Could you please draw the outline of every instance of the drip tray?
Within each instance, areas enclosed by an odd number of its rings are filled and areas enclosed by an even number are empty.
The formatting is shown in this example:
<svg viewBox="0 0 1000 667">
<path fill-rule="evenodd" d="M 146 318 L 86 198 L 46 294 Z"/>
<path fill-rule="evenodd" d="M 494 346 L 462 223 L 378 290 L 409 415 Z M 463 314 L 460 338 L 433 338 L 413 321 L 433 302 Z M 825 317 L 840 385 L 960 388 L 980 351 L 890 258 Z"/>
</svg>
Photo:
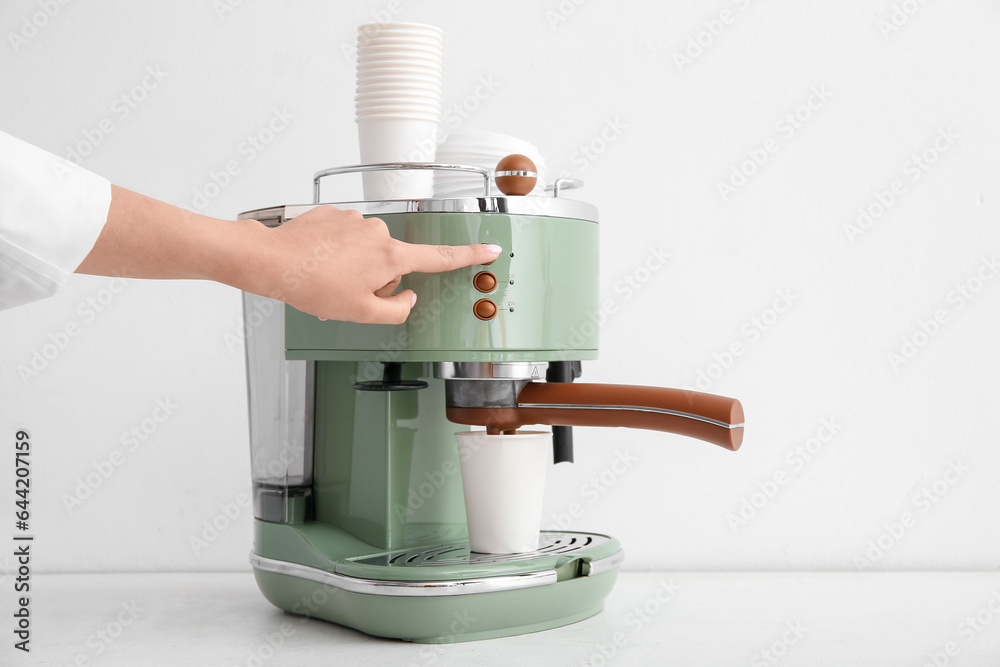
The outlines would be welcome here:
<svg viewBox="0 0 1000 667">
<path fill-rule="evenodd" d="M 539 547 L 536 551 L 510 554 L 486 554 L 471 552 L 468 542 L 455 543 L 388 553 L 351 560 L 360 564 L 403 567 L 471 565 L 482 565 L 496 563 L 507 563 L 557 555 L 568 554 L 608 542 L 611 538 L 603 535 L 574 532 L 570 533 L 544 531 L 540 533 Z"/>
</svg>

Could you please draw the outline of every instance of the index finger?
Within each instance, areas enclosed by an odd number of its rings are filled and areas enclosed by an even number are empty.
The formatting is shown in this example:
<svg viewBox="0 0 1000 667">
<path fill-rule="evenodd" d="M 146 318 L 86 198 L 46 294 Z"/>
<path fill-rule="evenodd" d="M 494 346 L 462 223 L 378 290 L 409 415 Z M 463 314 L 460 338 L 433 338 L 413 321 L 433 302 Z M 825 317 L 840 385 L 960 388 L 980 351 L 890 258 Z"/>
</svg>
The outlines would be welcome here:
<svg viewBox="0 0 1000 667">
<path fill-rule="evenodd" d="M 493 244 L 475 244 L 462 246 L 411 244 L 403 243 L 403 250 L 404 262 L 409 272 L 434 273 L 447 271 L 478 264 L 487 264 L 493 262 L 502 250 L 500 246 Z"/>
</svg>

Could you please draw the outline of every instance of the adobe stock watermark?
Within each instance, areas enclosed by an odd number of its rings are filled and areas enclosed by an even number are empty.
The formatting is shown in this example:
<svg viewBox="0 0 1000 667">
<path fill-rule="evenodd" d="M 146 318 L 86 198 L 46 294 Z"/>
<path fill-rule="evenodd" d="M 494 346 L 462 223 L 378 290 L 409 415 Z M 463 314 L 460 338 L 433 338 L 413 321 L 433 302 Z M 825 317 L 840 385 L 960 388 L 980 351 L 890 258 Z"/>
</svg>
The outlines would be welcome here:
<svg viewBox="0 0 1000 667">
<path fill-rule="evenodd" d="M 734 533 L 747 526 L 793 482 L 799 477 L 808 464 L 818 456 L 844 428 L 836 415 L 823 419 L 814 434 L 803 442 L 789 449 L 784 457 L 784 466 L 777 469 L 773 474 L 756 484 L 756 489 L 741 498 L 737 509 L 728 513 L 726 517 L 727 523 Z"/>
<path fill-rule="evenodd" d="M 939 650 L 926 654 L 926 660 L 921 667 L 946 667 L 952 663 L 952 659 L 962 654 L 962 648 L 966 648 L 1000 616 L 1000 590 L 994 588 L 989 591 L 989 597 L 974 613 L 967 616 L 956 626 L 955 633 L 957 638 L 949 640 L 943 644 Z"/>
<path fill-rule="evenodd" d="M 115 643 L 122 637 L 128 628 L 132 626 L 144 610 L 138 606 L 134 599 L 130 602 L 121 602 L 121 610 L 104 627 L 87 637 L 85 644 L 94 657 L 101 656 Z M 88 665 L 89 661 L 86 653 L 80 653 L 74 660 L 73 665 Z"/>
<path fill-rule="evenodd" d="M 876 538 L 869 540 L 865 552 L 854 557 L 853 562 L 859 573 L 874 568 L 890 551 L 895 548 L 916 525 L 949 494 L 955 485 L 971 472 L 971 468 L 958 459 L 949 461 L 948 467 L 941 476 L 923 487 L 911 496 L 909 506 L 887 523 L 883 523 L 883 530 Z"/>
<path fill-rule="evenodd" d="M 423 478 L 409 486 L 406 505 L 395 502 L 392 509 L 400 521 L 404 521 L 412 517 L 429 501 L 452 479 L 460 472 L 460 467 L 450 460 L 444 460 L 439 468 L 432 471 L 424 471 Z M 473 441 L 468 448 L 460 448 L 460 461 L 466 461 L 473 452 L 477 451 L 480 447 Z"/>
<path fill-rule="evenodd" d="M 252 308 L 248 311 L 244 310 L 244 314 L 239 317 L 233 332 L 227 332 L 223 334 L 223 341 L 230 352 L 242 351 L 246 340 L 260 327 L 271 320 L 275 315 L 280 314 L 285 305 L 274 298 L 256 297 L 252 300 Z"/>
<path fill-rule="evenodd" d="M 690 36 L 685 46 L 680 50 L 674 51 L 673 60 L 679 72 L 683 72 L 685 68 L 690 66 L 712 48 L 743 11 L 747 10 L 754 2 L 754 0 L 732 0 L 732 4 L 736 5 L 736 10 L 729 8 L 724 8 L 713 18 L 703 21 L 700 30 Z"/>
<path fill-rule="evenodd" d="M 84 129 L 81 140 L 65 147 L 65 160 L 80 165 L 118 128 L 119 124 L 131 116 L 169 76 L 159 65 L 146 67 L 140 80 L 134 85 L 113 100 L 109 109 L 109 115 L 104 116 L 95 126 Z M 53 169 L 60 178 L 70 171 L 63 163 L 53 162 Z"/>
<path fill-rule="evenodd" d="M 731 342 L 723 351 L 713 353 L 713 361 L 698 372 L 692 385 L 686 388 L 701 391 L 708 391 L 735 363 L 742 356 L 789 311 L 799 297 L 786 288 L 778 291 L 768 305 L 741 325 L 739 337 Z"/>
<path fill-rule="evenodd" d="M 208 549 L 248 511 L 252 509 L 252 502 L 249 494 L 240 491 L 232 500 L 220 503 L 215 514 L 210 518 L 203 521 L 200 531 L 196 534 L 189 536 L 188 542 L 193 554 L 200 557 Z"/>
<path fill-rule="evenodd" d="M 220 21 L 225 19 L 237 9 L 245 4 L 245 0 L 213 0 L 212 7 L 215 12 L 217 17 Z"/>
<path fill-rule="evenodd" d="M 429 301 L 419 299 L 408 319 L 406 326 L 400 328 L 393 341 L 379 343 L 380 352 L 376 355 L 371 364 L 367 364 L 363 373 L 351 377 L 352 382 L 377 380 L 381 378 L 383 372 L 378 365 L 398 360 L 404 350 L 412 345 L 415 337 L 421 336 L 446 310 L 446 306 L 456 301 L 461 294 L 466 294 L 469 288 L 467 282 L 458 280 L 451 276 L 446 276 L 442 279 L 442 287 L 437 296 Z"/>
<path fill-rule="evenodd" d="M 619 312 L 620 308 L 642 290 L 652 279 L 654 275 L 667 265 L 673 255 L 662 246 L 648 248 L 646 255 L 633 269 L 624 273 L 614 284 L 612 289 L 614 296 L 602 299 L 597 310 L 586 313 L 585 319 L 571 328 L 566 343 L 573 349 L 583 348 L 608 320 Z"/>
<path fill-rule="evenodd" d="M 70 345 L 72 341 L 84 331 L 86 326 L 95 321 L 100 314 L 105 311 L 122 291 L 128 286 L 129 282 L 119 277 L 114 277 L 107 282 L 106 286 L 81 301 L 74 310 L 79 319 L 71 319 L 60 329 L 47 335 L 45 342 L 32 350 L 26 363 L 22 363 L 17 366 L 17 371 L 25 388 L 33 378 L 39 377 Z"/>
<path fill-rule="evenodd" d="M 361 31 L 364 36 L 370 36 L 376 34 L 379 28 L 387 24 L 392 23 L 397 16 L 403 11 L 402 3 L 398 0 L 390 0 L 383 8 L 375 10 L 370 13 L 371 21 L 364 26 L 374 26 Z M 349 43 L 341 41 L 339 45 L 339 49 L 344 58 L 345 62 L 353 66 L 356 61 L 357 55 L 355 43 Z"/>
<path fill-rule="evenodd" d="M 408 662 L 409 667 L 415 667 L 420 664 L 427 665 L 435 665 L 442 656 L 446 654 L 447 649 L 445 645 L 459 642 L 461 635 L 467 634 L 478 623 L 479 618 L 472 615 L 468 608 L 454 609 L 441 626 L 441 632 L 433 638 L 431 643 L 427 643 L 420 647 L 417 656 L 421 661 L 420 663 Z"/>
<path fill-rule="evenodd" d="M 888 16 L 878 20 L 877 26 L 882 36 L 887 38 L 903 29 L 927 2 L 927 0 L 903 0 L 903 1 L 893 5 L 892 10 Z"/>
<path fill-rule="evenodd" d="M 1000 262 L 993 256 L 983 258 L 971 275 L 948 291 L 945 297 L 945 305 L 936 309 L 932 314 L 918 319 L 916 326 L 910 333 L 902 336 L 898 347 L 887 352 L 887 360 L 893 371 L 898 372 L 901 367 L 909 363 L 937 337 L 946 325 L 953 321 L 955 314 L 962 310 L 983 291 L 985 287 L 1000 271 Z"/>
<path fill-rule="evenodd" d="M 472 92 L 466 95 L 462 99 L 443 110 L 441 124 L 448 130 L 457 130 L 481 108 L 483 103 L 492 97 L 501 87 L 504 83 L 491 74 L 486 75 L 480 75 L 473 85 Z M 442 135 L 442 142 L 447 141 L 447 135 Z"/>
<path fill-rule="evenodd" d="M 227 160 L 219 170 L 209 170 L 207 183 L 194 189 L 190 209 L 200 212 L 204 211 L 243 171 L 250 164 L 283 132 L 284 132 L 297 117 L 284 108 L 274 108 L 270 117 L 259 129 L 247 135 L 235 148 L 236 157 Z"/>
<path fill-rule="evenodd" d="M 921 150 L 912 154 L 902 165 L 900 175 L 892 180 L 885 188 L 876 190 L 868 203 L 858 207 L 855 222 L 843 224 L 843 230 L 848 241 L 854 243 L 884 217 L 907 191 L 909 185 L 917 182 L 925 175 L 944 153 L 949 151 L 960 137 L 956 131 L 949 127 L 939 129 L 930 144 Z"/>
<path fill-rule="evenodd" d="M 37 36 L 56 18 L 65 6 L 73 0 L 36 0 L 37 10 L 28 15 L 23 17 L 16 31 L 9 31 L 7 35 L 9 45 L 15 54 Z"/>
<path fill-rule="evenodd" d="M 247 650 L 247 656 L 243 663 L 247 667 L 260 667 L 272 659 L 276 654 L 296 633 L 296 628 L 288 621 L 282 621 L 274 631 L 262 633 L 261 640 L 257 646 Z"/>
<path fill-rule="evenodd" d="M 277 653 L 298 632 L 291 621 L 283 620 L 274 630 L 260 634 L 261 640 L 257 645 L 247 649 L 245 659 L 240 663 L 246 667 L 261 667 L 273 658 Z M 326 605 L 332 595 L 337 595 L 338 590 L 326 584 L 315 583 L 311 592 L 303 596 L 291 607 L 290 612 L 299 617 L 293 622 L 300 625 L 308 622 Z"/>
<path fill-rule="evenodd" d="M 544 16 L 551 30 L 555 30 L 570 19 L 588 0 L 559 0 L 555 8 L 546 10 Z"/>
<path fill-rule="evenodd" d="M 582 174 L 608 150 L 611 145 L 618 141 L 624 132 L 630 126 L 618 116 L 611 118 L 606 118 L 603 125 L 590 140 L 579 145 L 576 151 L 571 154 L 570 159 L 571 164 L 576 168 L 575 174 Z M 560 177 L 567 177 L 573 175 L 568 172 L 560 175 Z"/>
<path fill-rule="evenodd" d="M 597 501 L 619 482 L 624 475 L 640 460 L 626 449 L 615 451 L 610 463 L 598 474 L 592 477 L 578 487 L 576 498 L 567 504 L 564 511 L 551 513 L 549 522 L 561 530 L 569 530 L 579 518 L 583 516 L 586 506 L 594 505 Z"/>
<path fill-rule="evenodd" d="M 750 181 L 781 149 L 789 141 L 826 105 L 834 95 L 822 84 L 813 87 L 803 102 L 784 114 L 774 125 L 774 134 L 767 137 L 757 145 L 746 151 L 746 158 L 733 165 L 727 178 L 716 182 L 716 189 L 723 202 L 727 201 Z"/>
<path fill-rule="evenodd" d="M 799 620 L 785 622 L 781 636 L 775 640 L 771 644 L 757 652 L 751 659 L 750 663 L 751 667 L 772 667 L 788 655 L 791 649 L 799 643 L 808 630 Z"/>
<path fill-rule="evenodd" d="M 110 451 L 106 457 L 91 464 L 93 470 L 77 478 L 72 493 L 64 492 L 60 497 L 68 514 L 71 514 L 93 496 L 142 445 L 150 440 L 164 423 L 171 417 L 180 406 L 168 398 L 156 399 L 155 406 L 148 416 L 133 425 L 120 436 L 118 446 Z"/>
<path fill-rule="evenodd" d="M 442 624 L 440 634 L 434 636 L 431 642 L 421 645 L 416 655 L 420 662 L 405 662 L 406 667 L 414 667 L 435 665 L 448 651 L 447 645 L 461 641 L 460 637 L 468 633 L 478 623 L 479 618 L 472 615 L 468 608 L 454 609 Z"/>
<path fill-rule="evenodd" d="M 623 626 L 631 631 L 619 630 L 613 633 L 607 642 L 600 643 L 595 651 L 590 654 L 587 658 L 579 663 L 583 667 L 608 667 L 619 651 L 644 629 L 676 596 L 682 588 L 671 578 L 658 580 L 656 587 L 646 600 L 639 604 L 634 605 L 623 617 Z"/>
</svg>

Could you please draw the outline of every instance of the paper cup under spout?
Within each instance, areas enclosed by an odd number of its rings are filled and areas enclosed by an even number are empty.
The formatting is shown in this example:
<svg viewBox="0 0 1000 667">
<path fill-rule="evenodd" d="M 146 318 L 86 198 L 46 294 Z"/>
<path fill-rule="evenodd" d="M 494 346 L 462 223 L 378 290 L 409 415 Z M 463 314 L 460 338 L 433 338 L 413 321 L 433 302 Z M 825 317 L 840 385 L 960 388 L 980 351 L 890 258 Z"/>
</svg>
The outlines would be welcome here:
<svg viewBox="0 0 1000 667">
<path fill-rule="evenodd" d="M 519 553 L 537 550 L 542 513 L 546 470 L 552 454 L 552 436 L 550 432 L 519 431 L 513 435 L 489 435 L 484 431 L 457 432 L 471 551 L 482 553 Z"/>
</svg>

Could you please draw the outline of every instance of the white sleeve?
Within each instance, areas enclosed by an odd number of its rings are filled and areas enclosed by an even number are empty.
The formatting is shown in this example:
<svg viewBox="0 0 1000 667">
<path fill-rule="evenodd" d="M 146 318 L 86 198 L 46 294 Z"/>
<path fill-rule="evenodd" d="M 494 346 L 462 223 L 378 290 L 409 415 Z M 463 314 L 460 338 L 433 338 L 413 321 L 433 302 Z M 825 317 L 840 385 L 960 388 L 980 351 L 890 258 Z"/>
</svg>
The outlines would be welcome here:
<svg viewBox="0 0 1000 667">
<path fill-rule="evenodd" d="M 0 311 L 50 296 L 63 285 L 91 250 L 106 222 L 111 200 L 110 182 L 74 164 L 0 131 Z"/>
</svg>

